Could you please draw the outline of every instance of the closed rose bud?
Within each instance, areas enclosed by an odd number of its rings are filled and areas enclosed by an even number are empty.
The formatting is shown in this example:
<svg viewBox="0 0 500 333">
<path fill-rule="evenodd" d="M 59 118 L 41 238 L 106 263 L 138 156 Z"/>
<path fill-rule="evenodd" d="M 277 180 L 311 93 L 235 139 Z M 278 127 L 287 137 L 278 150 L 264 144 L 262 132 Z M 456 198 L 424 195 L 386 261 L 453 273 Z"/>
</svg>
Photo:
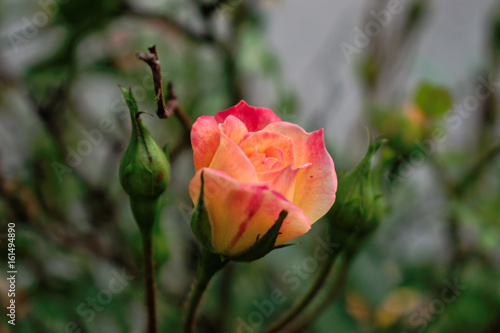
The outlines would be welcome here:
<svg viewBox="0 0 500 333">
<path fill-rule="evenodd" d="M 217 113 L 214 117 L 206 116 L 200 117 L 193 126 L 191 137 L 194 154 L 195 173 L 188 190 L 196 207 L 195 213 L 204 216 L 203 220 L 194 218 L 191 225 L 194 232 L 204 246 L 211 251 L 232 258 L 242 258 L 246 261 L 262 257 L 264 252 L 256 254 L 258 246 L 272 240 L 271 247 L 279 246 L 307 232 L 313 223 L 326 214 L 334 203 L 337 186 L 337 179 L 332 159 L 326 149 L 322 130 L 308 133 L 298 126 L 281 120 L 271 109 L 252 107 L 241 101 L 238 105 Z M 204 213 L 197 205 L 202 202 Z"/>
<path fill-rule="evenodd" d="M 135 99 L 131 92 L 124 88 L 120 87 L 129 107 L 132 120 L 132 132 L 130 142 L 122 158 L 119 172 L 120 178 L 120 182 L 125 192 L 129 195 L 133 213 L 140 226 L 148 227 L 153 224 L 156 211 L 157 199 L 166 190 L 170 176 L 170 166 L 165 154 L 162 149 L 158 146 L 141 120 L 140 115 L 145 112 L 139 112 Z"/>
<path fill-rule="evenodd" d="M 347 249 L 348 255 L 353 254 L 367 236 L 376 229 L 379 223 L 381 210 L 380 200 L 379 196 L 374 193 L 372 178 L 373 173 L 372 166 L 375 154 L 383 143 L 383 139 L 376 139 L 374 142 L 370 141 L 367 153 L 359 164 L 350 172 L 344 175 L 339 175 L 339 182 L 340 188 L 337 194 L 337 202 L 328 215 L 329 223 L 328 233 L 332 240 Z"/>
</svg>

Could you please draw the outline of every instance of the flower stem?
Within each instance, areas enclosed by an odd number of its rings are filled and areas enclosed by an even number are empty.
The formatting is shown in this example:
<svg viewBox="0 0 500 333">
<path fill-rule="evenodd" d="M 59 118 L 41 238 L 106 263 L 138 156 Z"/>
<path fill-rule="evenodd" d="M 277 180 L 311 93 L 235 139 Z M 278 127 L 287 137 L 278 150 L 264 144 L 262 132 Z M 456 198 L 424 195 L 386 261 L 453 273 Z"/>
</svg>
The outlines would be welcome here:
<svg viewBox="0 0 500 333">
<path fill-rule="evenodd" d="M 296 333 L 303 332 L 307 331 L 308 326 L 331 304 L 334 302 L 341 293 L 345 285 L 347 276 L 350 266 L 350 261 L 345 260 L 343 263 L 338 273 L 335 281 L 331 287 L 327 294 L 320 303 L 316 305 L 309 311 L 307 315 L 302 318 L 293 321 L 293 327 L 288 328 L 287 332 L 292 333 Z"/>
<path fill-rule="evenodd" d="M 156 333 L 158 330 L 157 324 L 156 309 L 155 282 L 154 271 L 153 251 L 152 236 L 152 230 L 149 231 L 145 230 L 142 233 L 143 255 L 145 278 L 145 300 L 147 311 L 148 320 L 147 327 L 147 333 Z"/>
<path fill-rule="evenodd" d="M 183 333 L 192 333 L 195 329 L 197 312 L 203 295 L 210 281 L 217 271 L 223 268 L 227 264 L 228 260 L 222 260 L 220 256 L 212 253 L 203 248 L 201 254 L 201 258 L 197 275 L 188 303 Z"/>
<path fill-rule="evenodd" d="M 341 251 L 337 251 L 329 255 L 329 256 L 322 266 L 319 274 L 313 284 L 302 298 L 302 299 L 297 302 L 290 311 L 286 312 L 280 319 L 273 324 L 267 329 L 262 332 L 264 333 L 275 333 L 286 327 L 292 320 L 306 308 L 315 297 L 321 289 L 327 280 L 330 273 L 332 269 L 334 263 L 340 252 Z"/>
</svg>

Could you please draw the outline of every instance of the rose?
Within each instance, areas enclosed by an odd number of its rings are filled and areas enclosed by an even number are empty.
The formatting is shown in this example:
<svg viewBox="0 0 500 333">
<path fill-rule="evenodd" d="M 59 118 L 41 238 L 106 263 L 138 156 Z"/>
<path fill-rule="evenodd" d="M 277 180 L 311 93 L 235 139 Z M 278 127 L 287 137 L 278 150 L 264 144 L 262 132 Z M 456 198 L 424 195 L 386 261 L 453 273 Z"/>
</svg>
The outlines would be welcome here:
<svg viewBox="0 0 500 333">
<path fill-rule="evenodd" d="M 190 196 L 196 206 L 200 193 L 202 172 L 204 184 L 204 202 L 210 223 L 211 233 L 209 248 L 214 252 L 230 256 L 238 255 L 248 249 L 274 225 L 283 209 L 289 213 L 283 223 L 275 245 L 280 245 L 305 233 L 310 229 L 312 224 L 324 215 L 334 203 L 337 186 L 337 179 L 332 158 L 326 151 L 322 129 L 309 134 L 297 125 L 282 121 L 272 110 L 266 108 L 252 107 L 242 101 L 238 104 L 213 116 L 202 116 L 194 123 L 191 134 L 191 138 L 194 156 L 195 174 L 189 185 Z M 200 240 L 201 244 L 206 244 L 207 240 Z"/>
</svg>

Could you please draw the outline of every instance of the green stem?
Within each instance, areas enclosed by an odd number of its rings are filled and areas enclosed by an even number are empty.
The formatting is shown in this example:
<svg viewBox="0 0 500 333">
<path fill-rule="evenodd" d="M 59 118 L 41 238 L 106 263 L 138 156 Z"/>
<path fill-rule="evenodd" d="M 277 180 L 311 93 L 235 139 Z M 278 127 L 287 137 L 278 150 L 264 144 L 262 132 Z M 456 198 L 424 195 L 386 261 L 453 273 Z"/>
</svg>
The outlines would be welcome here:
<svg viewBox="0 0 500 333">
<path fill-rule="evenodd" d="M 306 308 L 315 297 L 321 289 L 327 280 L 330 273 L 332 269 L 334 263 L 340 252 L 341 251 L 337 251 L 332 254 L 327 259 L 322 266 L 318 276 L 313 284 L 309 289 L 305 295 L 296 304 L 277 321 L 273 324 L 267 329 L 262 332 L 264 333 L 273 333 L 278 332 L 285 327 L 299 314 Z"/>
<path fill-rule="evenodd" d="M 158 330 L 156 312 L 155 282 L 154 271 L 153 251 L 152 232 L 142 231 L 143 257 L 145 273 L 145 303 L 146 303 L 148 319 L 147 330 L 148 333 L 156 333 Z"/>
<path fill-rule="evenodd" d="M 159 204 L 159 200 L 143 200 L 135 198 L 130 198 L 130 202 L 133 214 L 141 232 L 142 239 L 145 285 L 145 303 L 147 310 L 147 315 L 148 319 L 147 324 L 147 333 L 156 333 L 158 330 L 156 312 L 155 281 L 154 271 L 153 248 L 153 243 L 152 234 L 155 221 L 158 216 L 157 212 Z"/>
<path fill-rule="evenodd" d="M 225 326 L 227 326 L 227 322 L 226 318 L 230 317 L 233 309 L 232 304 L 232 288 L 229 286 L 232 286 L 234 281 L 235 275 L 235 266 L 230 265 L 222 272 L 218 282 L 218 301 L 219 305 L 218 309 L 218 313 L 216 317 L 216 324 L 219 330 L 223 332 L 227 332 L 230 330 Z"/>
<path fill-rule="evenodd" d="M 194 332 L 196 323 L 196 318 L 201 299 L 210 281 L 214 275 L 228 263 L 228 260 L 223 260 L 218 254 L 214 254 L 203 248 L 201 254 L 201 259 L 196 279 L 188 302 L 186 315 L 183 333 L 190 333 Z"/>
<path fill-rule="evenodd" d="M 308 327 L 329 305 L 334 302 L 344 288 L 347 276 L 350 266 L 350 261 L 345 260 L 342 265 L 336 279 L 328 293 L 327 296 L 304 317 L 294 322 L 294 326 L 287 332 L 292 333 L 305 332 Z"/>
<path fill-rule="evenodd" d="M 453 191 L 456 197 L 462 197 L 467 190 L 473 186 L 483 173 L 486 168 L 490 166 L 490 162 L 492 161 L 500 155 L 500 144 L 497 144 L 492 147 L 485 153 L 477 159 L 477 160 L 467 173 L 465 173 L 460 182 L 456 186 Z"/>
</svg>

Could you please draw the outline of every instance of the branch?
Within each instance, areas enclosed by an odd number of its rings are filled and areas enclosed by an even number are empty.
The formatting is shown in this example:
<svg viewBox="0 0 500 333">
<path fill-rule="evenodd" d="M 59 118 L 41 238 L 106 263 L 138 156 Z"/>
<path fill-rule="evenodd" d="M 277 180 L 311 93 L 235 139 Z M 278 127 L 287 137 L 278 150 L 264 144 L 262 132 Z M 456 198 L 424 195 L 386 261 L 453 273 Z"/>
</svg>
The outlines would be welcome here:
<svg viewBox="0 0 500 333">
<path fill-rule="evenodd" d="M 294 333 L 298 333 L 307 331 L 308 326 L 310 326 L 320 315 L 323 312 L 328 308 L 328 306 L 334 302 L 344 289 L 347 279 L 347 275 L 349 271 L 350 266 L 350 262 L 346 260 L 342 265 L 335 281 L 328 292 L 325 298 L 313 309 L 308 312 L 308 314 L 301 318 L 298 318 L 289 329 L 287 332 Z"/>
<path fill-rule="evenodd" d="M 156 50 L 156 46 L 152 44 L 148 49 L 150 53 L 145 54 L 141 52 L 137 52 L 136 55 L 138 59 L 142 60 L 148 64 L 152 71 L 154 84 L 155 93 L 157 104 L 157 113 L 158 117 L 163 119 L 168 118 L 171 114 L 167 108 L 164 98 L 163 92 L 160 62 Z"/>
<path fill-rule="evenodd" d="M 184 110 L 180 106 L 178 102 L 177 96 L 174 89 L 173 83 L 170 81 L 167 87 L 167 114 L 174 114 L 179 120 L 187 132 L 190 133 L 192 126 L 192 122 L 190 118 Z"/>
<path fill-rule="evenodd" d="M 305 310 L 318 294 L 320 294 L 323 287 L 328 280 L 333 266 L 340 252 L 335 252 L 337 253 L 330 254 L 327 260 L 323 264 L 317 277 L 304 296 L 298 301 L 280 318 L 262 333 L 276 333 L 283 330 L 292 322 Z"/>
<path fill-rule="evenodd" d="M 165 103 L 162 84 L 161 67 L 155 45 L 151 45 L 148 49 L 151 52 L 146 54 L 141 52 L 136 53 L 138 59 L 142 60 L 148 64 L 152 71 L 157 105 L 157 114 L 160 119 L 168 118 L 173 114 L 177 117 L 186 131 L 190 133 L 192 127 L 192 123 L 189 117 L 180 106 L 174 88 L 173 83 L 169 81 L 167 88 L 167 98 Z"/>
<path fill-rule="evenodd" d="M 460 182 L 455 186 L 454 190 L 454 194 L 458 197 L 462 197 L 469 188 L 473 186 L 480 177 L 486 168 L 490 165 L 489 162 L 493 161 L 496 157 L 500 155 L 500 143 L 491 148 L 475 162 L 473 166 L 468 170 Z"/>
</svg>

